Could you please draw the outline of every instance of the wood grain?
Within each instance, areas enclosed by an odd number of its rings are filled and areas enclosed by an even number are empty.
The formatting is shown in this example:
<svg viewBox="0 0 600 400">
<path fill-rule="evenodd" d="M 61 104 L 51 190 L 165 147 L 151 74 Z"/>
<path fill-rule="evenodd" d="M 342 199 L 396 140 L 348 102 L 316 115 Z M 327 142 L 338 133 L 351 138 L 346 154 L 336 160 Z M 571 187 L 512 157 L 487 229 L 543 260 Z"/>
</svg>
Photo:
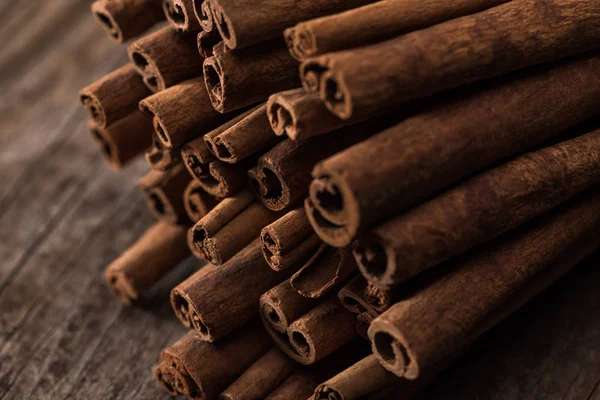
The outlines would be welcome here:
<svg viewBox="0 0 600 400">
<path fill-rule="evenodd" d="M 0 2 L 0 121 L 0 356 L 0 399 L 118 399 L 139 400 L 170 399 L 155 382 L 151 372 L 161 349 L 185 334 L 167 302 L 168 288 L 198 262 L 190 260 L 149 294 L 149 300 L 143 308 L 128 309 L 113 298 L 103 283 L 102 270 L 137 238 L 152 222 L 134 183 L 148 169 L 140 160 L 116 174 L 108 168 L 86 130 L 85 114 L 78 102 L 77 90 L 127 61 L 124 48 L 113 43 L 91 18 L 88 0 L 20 2 L 18 7 Z M 480 340 L 470 352 L 435 381 L 422 398 L 549 399 L 600 399 L 600 350 L 600 294 L 597 289 L 600 272 L 593 263 L 579 268 L 518 314 Z"/>
</svg>

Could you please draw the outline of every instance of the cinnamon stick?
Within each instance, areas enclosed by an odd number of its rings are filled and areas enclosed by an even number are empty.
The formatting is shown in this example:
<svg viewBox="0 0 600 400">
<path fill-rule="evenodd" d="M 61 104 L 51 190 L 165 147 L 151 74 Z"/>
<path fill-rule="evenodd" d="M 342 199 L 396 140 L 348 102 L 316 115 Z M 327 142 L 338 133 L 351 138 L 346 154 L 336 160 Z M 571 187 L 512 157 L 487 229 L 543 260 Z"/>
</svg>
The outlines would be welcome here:
<svg viewBox="0 0 600 400">
<path fill-rule="evenodd" d="M 454 0 L 441 3 L 435 0 L 384 0 L 352 9 L 346 11 L 301 22 L 291 28 L 285 29 L 284 34 L 291 54 L 300 61 L 313 56 L 348 49 L 353 49 L 392 38 L 399 35 L 431 26 L 466 15 L 473 14 L 509 1 L 510 0 L 476 0 L 458 1 Z"/>
<path fill-rule="evenodd" d="M 497 236 L 558 205 L 569 198 L 600 181 L 600 155 L 595 150 L 600 144 L 600 129 L 584 135 L 517 158 L 512 161 L 473 178 L 420 206 L 381 225 L 359 240 L 354 253 L 362 273 L 373 283 L 384 289 L 395 285 L 449 258 Z"/>
<path fill-rule="evenodd" d="M 216 25 L 227 46 L 232 49 L 246 47 L 275 38 L 280 37 L 285 28 L 293 25 L 301 21 L 317 17 L 322 15 L 331 14 L 373 2 L 375 0 L 315 0 L 300 4 L 285 6 L 275 1 L 256 1 L 241 3 L 235 0 L 211 0 L 210 4 Z"/>
<path fill-rule="evenodd" d="M 214 20 L 213 18 L 209 0 L 193 0 L 193 7 L 194 13 L 203 31 L 207 33 L 213 33 L 220 37 L 217 30 L 213 29 L 215 28 Z"/>
<path fill-rule="evenodd" d="M 309 189 L 310 198 L 307 213 L 318 235 L 330 245 L 344 247 L 350 244 L 353 239 L 378 223 L 399 213 L 473 174 L 522 152 L 536 148 L 540 144 L 595 115 L 600 105 L 600 57 L 596 54 L 590 54 L 511 75 L 469 90 L 464 89 L 431 108 L 350 148 L 319 163 L 313 171 L 314 180 Z"/>
<path fill-rule="evenodd" d="M 154 368 L 154 377 L 159 383 L 171 396 L 175 396 L 183 394 L 187 391 L 189 391 L 189 387 L 186 386 L 186 382 L 178 371 L 167 363 L 162 362 Z"/>
<path fill-rule="evenodd" d="M 251 324 L 229 336 L 217 345 L 203 341 L 195 332 L 190 331 L 179 340 L 161 352 L 161 360 L 179 372 L 183 378 L 189 391 L 185 393 L 190 399 L 199 400 L 216 399 L 219 393 L 231 383 L 257 359 L 267 351 L 271 345 L 269 338 L 257 324 Z"/>
<path fill-rule="evenodd" d="M 321 400 L 336 399 L 343 400 L 376 399 L 380 393 L 381 395 L 401 382 L 400 378 L 382 367 L 375 355 L 371 355 L 359 361 L 335 376 L 316 387 L 314 394 L 314 400 Z"/>
<path fill-rule="evenodd" d="M 145 195 L 147 206 L 152 215 L 158 219 L 166 221 L 172 224 L 180 224 L 184 225 L 189 223 L 183 200 L 183 194 L 191 178 L 182 165 L 179 164 L 166 171 L 161 171 L 153 170 L 148 173 L 138 181 L 138 186 Z"/>
<path fill-rule="evenodd" d="M 599 247 L 600 221 L 600 192 L 597 187 L 560 206 L 561 207 L 517 230 L 507 234 L 449 265 L 450 272 L 436 282 L 407 299 L 395 304 L 372 323 L 368 333 L 375 353 L 385 368 L 408 379 L 414 379 L 441 359 L 467 345 L 548 286 Z"/>
<path fill-rule="evenodd" d="M 139 105 L 140 109 L 153 119 L 156 136 L 166 148 L 177 148 L 224 123 L 228 118 L 227 116 L 215 111 L 212 107 L 202 77 L 185 81 L 158 92 L 140 101 Z"/>
<path fill-rule="evenodd" d="M 240 119 L 226 129 L 219 131 L 213 131 L 203 137 L 212 153 L 220 160 L 229 163 L 237 163 L 251 156 L 255 155 L 279 142 L 279 138 L 273 134 L 266 113 L 266 105 L 262 104 L 242 114 Z"/>
<path fill-rule="evenodd" d="M 92 3 L 91 8 L 93 16 L 103 29 L 115 40 L 121 43 L 140 35 L 165 18 L 161 8 L 159 0 L 99 0 Z"/>
<path fill-rule="evenodd" d="M 263 399 L 294 373 L 299 366 L 295 361 L 288 357 L 275 346 L 253 364 L 233 383 L 219 395 L 219 399 L 226 400 L 240 400 Z"/>
<path fill-rule="evenodd" d="M 267 105 L 267 114 L 272 130 L 279 136 L 286 135 L 293 140 L 304 139 L 322 134 L 349 125 L 350 122 L 342 120 L 331 114 L 331 112 L 325 107 L 318 94 L 305 91 L 302 87 L 274 94 L 270 96 Z"/>
<path fill-rule="evenodd" d="M 301 67 L 301 77 L 309 72 L 320 77 L 320 94 L 326 105 L 335 115 L 345 119 L 393 108 L 409 100 L 426 96 L 471 82 L 496 76 L 531 65 L 543 63 L 597 48 L 600 35 L 600 14 L 597 2 L 593 0 L 551 0 L 540 3 L 536 0 L 523 0 L 509 2 L 476 14 L 459 18 L 417 31 L 377 44 L 356 49 L 332 53 L 306 60 Z M 314 88 L 314 84 L 305 81 L 305 88 Z"/>
<path fill-rule="evenodd" d="M 152 138 L 152 144 L 145 154 L 145 159 L 152 169 L 161 171 L 165 171 L 173 167 L 181 162 L 180 152 L 172 149 L 168 149 L 164 147 L 158 138 L 153 133 Z"/>
<path fill-rule="evenodd" d="M 128 56 L 140 75 L 144 76 L 144 81 L 152 92 L 159 91 L 185 80 L 201 75 L 203 59 L 197 52 L 197 34 L 189 32 L 178 32 L 169 25 L 137 40 L 127 47 Z"/>
<path fill-rule="evenodd" d="M 175 267 L 189 255 L 189 251 L 186 245 L 186 229 L 181 227 L 163 222 L 157 222 L 144 233 L 137 241 L 108 267 L 105 272 L 105 278 L 109 287 L 124 303 L 129 305 L 140 298 L 143 292 L 151 287 L 163 276 Z"/>
<path fill-rule="evenodd" d="M 91 120 L 95 122 L 99 127 L 104 128 L 134 112 L 137 108 L 138 102 L 151 94 L 132 64 L 126 64 L 126 65 L 108 74 L 82 89 L 79 94 L 81 101 Z"/>
<path fill-rule="evenodd" d="M 197 180 L 208 177 L 209 176 L 208 165 L 214 160 L 214 156 L 210 151 L 202 138 L 197 138 L 184 145 L 181 149 L 181 156 L 183 163 L 192 177 Z"/>
<path fill-rule="evenodd" d="M 267 100 L 271 93 L 289 89 L 300 86 L 297 70 L 297 63 L 289 54 L 281 40 L 274 40 L 254 47 L 233 51 L 227 50 L 224 43 L 219 43 L 213 47 L 213 56 L 206 59 L 203 66 L 204 77 L 212 105 L 218 112 L 227 112 Z"/>
<path fill-rule="evenodd" d="M 176 29 L 180 31 L 192 31 L 200 29 L 200 24 L 194 13 L 194 9 L 193 0 L 163 0 L 163 9 L 169 23 Z"/>
<path fill-rule="evenodd" d="M 99 126 L 94 122 L 90 120 L 89 129 L 91 134 L 100 146 L 102 153 L 113 169 L 119 170 L 150 147 L 152 138 L 152 125 L 144 115 L 138 111 L 134 111 L 133 113 L 114 123 L 106 129 Z"/>
<path fill-rule="evenodd" d="M 198 274 L 193 275 L 173 289 L 173 296 L 180 300 L 179 309 L 184 301 L 184 307 L 189 313 L 189 319 L 197 334 L 204 340 L 211 342 L 218 341 L 236 329 L 258 316 L 257 301 L 263 293 L 286 277 L 269 269 L 260 252 L 260 243 L 257 239 L 240 251 L 226 263 L 210 272 L 205 274 Z"/>
<path fill-rule="evenodd" d="M 202 168 L 203 174 L 197 177 L 198 183 L 206 192 L 215 197 L 220 198 L 224 198 L 232 195 L 247 184 L 246 174 L 247 168 L 245 165 L 235 164 L 233 165 L 225 163 L 219 160 L 214 160 Z"/>
<path fill-rule="evenodd" d="M 377 129 L 378 121 L 367 126 L 362 124 L 347 128 L 342 132 L 334 132 L 300 141 L 284 140 L 266 153 L 259 159 L 257 168 L 254 176 L 249 176 L 256 195 L 265 207 L 277 211 L 286 209 L 305 195 L 311 180 L 310 171 L 316 163 L 342 150 L 367 138 Z"/>
<path fill-rule="evenodd" d="M 276 332 L 283 334 L 287 333 L 287 329 L 291 323 L 318 304 L 317 300 L 299 295 L 290 285 L 289 280 L 286 280 L 270 289 L 260 297 L 259 304 L 260 315 L 265 326 L 269 327 Z"/>
<path fill-rule="evenodd" d="M 221 267 L 210 264 L 207 264 L 197 271 L 186 280 L 182 282 L 176 287 L 171 290 L 170 295 L 170 304 L 175 314 L 182 324 L 187 328 L 192 328 L 200 323 L 199 318 L 199 314 L 187 294 L 188 287 L 191 287 L 194 282 L 211 273 Z"/>
<path fill-rule="evenodd" d="M 288 378 L 270 394 L 264 400 L 305 400 L 311 396 L 315 387 L 318 383 L 318 377 L 313 374 L 309 371 L 301 370 L 292 375 Z"/>
<path fill-rule="evenodd" d="M 219 202 L 216 198 L 205 191 L 197 180 L 191 180 L 185 190 L 183 196 L 184 200 L 183 201 L 186 212 L 190 220 L 195 223 L 203 217 L 215 207 Z"/>
<path fill-rule="evenodd" d="M 303 209 L 299 208 L 291 211 L 272 223 L 264 227 L 261 231 L 261 239 L 263 255 L 271 268 L 276 271 L 294 268 L 307 262 L 321 243 L 320 239 L 315 235 Z"/>
<path fill-rule="evenodd" d="M 304 297 L 319 298 L 328 293 L 347 278 L 352 275 L 357 271 L 357 266 L 353 256 L 349 250 L 333 248 L 327 245 L 322 244 L 312 257 L 308 260 L 304 266 L 291 277 L 290 286 Z"/>
<path fill-rule="evenodd" d="M 197 48 L 199 53 L 201 57 L 206 58 L 210 58 L 213 54 L 213 50 L 214 46 L 218 44 L 221 40 L 221 39 L 217 31 L 212 31 L 210 32 L 202 31 L 197 34 Z"/>
<path fill-rule="evenodd" d="M 338 292 L 338 298 L 343 306 L 349 311 L 355 314 L 361 314 L 366 312 L 377 317 L 379 313 L 367 300 L 365 296 L 365 291 L 367 287 L 368 283 L 362 275 L 358 274 Z"/>
</svg>

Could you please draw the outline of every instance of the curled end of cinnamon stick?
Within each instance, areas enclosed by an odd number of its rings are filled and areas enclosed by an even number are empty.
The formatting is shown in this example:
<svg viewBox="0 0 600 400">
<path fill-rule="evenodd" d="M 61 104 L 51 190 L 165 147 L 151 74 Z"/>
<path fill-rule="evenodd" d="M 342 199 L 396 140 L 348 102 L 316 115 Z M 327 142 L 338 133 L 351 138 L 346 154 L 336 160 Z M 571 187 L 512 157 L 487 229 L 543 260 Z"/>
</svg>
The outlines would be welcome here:
<svg viewBox="0 0 600 400">
<path fill-rule="evenodd" d="M 305 335 L 302 331 L 290 328 L 288 332 L 290 343 L 301 358 L 304 364 L 308 365 L 314 363 L 316 360 L 314 343 L 312 343 L 311 339 Z"/>
<path fill-rule="evenodd" d="M 196 258 L 207 261 L 208 260 L 208 256 L 204 247 L 205 240 L 208 236 L 205 229 L 197 224 L 188 230 L 187 240 L 188 246 L 191 252 Z"/>
<path fill-rule="evenodd" d="M 273 329 L 278 332 L 282 334 L 286 333 L 287 328 L 289 321 L 286 320 L 285 316 L 277 304 L 273 302 L 266 298 L 262 297 L 260 300 L 260 311 L 263 321 L 269 325 Z"/>
<path fill-rule="evenodd" d="M 122 30 L 109 10 L 105 7 L 105 2 L 101 1 L 95 1 L 91 6 L 92 13 L 95 19 L 100 25 L 109 35 L 113 39 L 121 44 L 125 40 L 123 34 Z"/>
<path fill-rule="evenodd" d="M 146 161 L 150 165 L 152 169 L 156 170 L 165 171 L 180 162 L 180 155 L 179 151 L 175 152 L 171 150 L 164 148 L 159 140 L 153 134 L 152 142 L 152 146 L 146 151 L 145 156 Z"/>
<path fill-rule="evenodd" d="M 196 222 L 200 220 L 205 215 L 217 204 L 216 198 L 207 193 L 200 185 L 200 183 L 196 180 L 191 180 L 184 193 L 184 206 L 187 214 L 191 221 Z"/>
<path fill-rule="evenodd" d="M 272 95 L 267 102 L 267 114 L 271 127 L 277 136 L 282 136 L 287 134 L 292 140 L 296 140 L 298 131 L 296 126 L 297 122 L 296 116 L 285 101 L 284 96 Z"/>
<path fill-rule="evenodd" d="M 162 363 L 154 368 L 154 375 L 156 379 L 163 388 L 172 396 L 177 396 L 183 394 L 176 389 L 175 384 L 175 369 L 166 364 L 167 363 Z"/>
<path fill-rule="evenodd" d="M 185 146 L 183 146 L 181 152 L 182 159 L 186 168 L 189 172 L 196 180 L 200 180 L 204 177 L 208 175 L 208 164 L 202 163 L 198 156 L 190 149 Z"/>
<path fill-rule="evenodd" d="M 237 41 L 235 31 L 232 23 L 226 14 L 222 9 L 213 2 L 211 2 L 210 5 L 214 24 L 217 28 L 225 44 L 231 49 L 235 49 L 237 46 Z"/>
<path fill-rule="evenodd" d="M 110 290 L 126 305 L 132 305 L 141 295 L 136 291 L 123 272 L 115 270 L 109 266 L 105 272 L 105 280 Z"/>
<path fill-rule="evenodd" d="M 301 64 L 300 69 L 300 74 L 301 82 L 306 91 L 317 93 L 321 90 L 321 85 L 323 74 L 328 71 L 328 68 L 322 65 L 315 60 L 307 60 Z"/>
<path fill-rule="evenodd" d="M 281 249 L 278 239 L 273 233 L 269 227 L 262 228 L 261 234 L 262 252 L 264 257 L 268 264 L 272 269 L 276 271 L 280 271 L 281 267 L 280 259 Z"/>
<path fill-rule="evenodd" d="M 203 341 L 207 341 L 208 342 L 213 343 L 215 340 L 210 330 L 203 320 L 200 314 L 194 309 L 190 307 L 190 319 L 192 326 L 195 331 Z"/>
<path fill-rule="evenodd" d="M 225 84 L 223 75 L 217 59 L 214 55 L 204 60 L 203 68 L 204 78 L 211 102 L 215 110 L 222 113 L 224 112 L 224 92 L 223 88 Z"/>
<path fill-rule="evenodd" d="M 256 168 L 249 171 L 248 175 L 251 187 L 257 197 L 265 207 L 273 211 L 280 211 L 286 208 L 290 203 L 290 191 L 287 185 L 272 166 L 265 164 L 260 168 Z"/>
<path fill-rule="evenodd" d="M 388 289 L 393 286 L 396 280 L 396 265 L 395 258 L 390 249 L 386 248 L 385 244 L 374 234 L 359 239 L 354 245 L 353 254 L 358 265 L 359 269 L 365 278 L 374 285 L 382 289 Z M 377 304 L 377 299 L 372 300 Z"/>
<path fill-rule="evenodd" d="M 112 169 L 116 171 L 120 170 L 123 166 L 118 153 L 118 149 L 116 145 L 105 131 L 94 123 L 89 124 L 89 130 L 91 134 L 94 139 L 100 146 L 102 154 L 109 163 Z"/>
<path fill-rule="evenodd" d="M 190 313 L 190 303 L 185 294 L 176 288 L 171 290 L 170 297 L 170 302 L 174 312 L 177 317 L 186 328 L 192 328 Z"/>
<path fill-rule="evenodd" d="M 366 300 L 376 311 L 381 313 L 388 309 L 391 305 L 391 300 L 384 290 L 381 289 L 372 284 L 368 284 L 364 292 L 364 296 Z"/>
<path fill-rule="evenodd" d="M 194 0 L 193 5 L 195 17 L 198 19 L 201 29 L 206 32 L 211 32 L 214 28 L 214 23 L 209 0 Z"/>
<path fill-rule="evenodd" d="M 353 114 L 353 110 L 351 96 L 342 78 L 331 71 L 325 71 L 320 79 L 320 95 L 323 100 L 326 107 L 335 115 L 344 120 L 350 119 Z"/>
<path fill-rule="evenodd" d="M 180 0 L 163 0 L 163 10 L 170 24 L 175 28 L 182 31 L 188 31 L 193 30 L 199 27 L 199 22 L 195 16 L 193 9 L 188 9 L 187 4 Z"/>
<path fill-rule="evenodd" d="M 83 89 L 80 93 L 80 100 L 83 106 L 86 110 L 91 120 L 95 122 L 99 127 L 106 127 L 106 115 L 103 107 L 101 103 L 95 95 L 90 91 Z"/>
<path fill-rule="evenodd" d="M 316 387 L 314 394 L 313 400 L 344 400 L 344 398 L 338 391 L 331 387 L 326 384 L 322 384 Z"/>
<path fill-rule="evenodd" d="M 166 85 L 163 78 L 160 73 L 158 68 L 150 56 L 139 46 L 134 43 L 128 47 L 128 56 L 138 72 L 142 77 L 144 83 L 153 93 L 165 89 Z"/>
<path fill-rule="evenodd" d="M 150 189 L 145 192 L 146 197 L 146 201 L 148 208 L 152 214 L 158 219 L 171 219 L 168 217 L 176 215 L 174 208 L 165 194 L 162 190 L 154 189 Z"/>
<path fill-rule="evenodd" d="M 149 99 L 145 99 L 139 102 L 139 108 L 142 112 L 153 120 L 154 133 L 154 137 L 160 141 L 160 145 L 168 149 L 173 149 L 173 144 L 169 132 L 166 127 L 160 119 L 157 114 L 154 108 L 148 100 Z"/>
<path fill-rule="evenodd" d="M 368 334 L 372 344 L 373 351 L 381 363 L 383 367 L 401 377 L 412 380 L 418 378 L 419 374 L 419 369 L 407 346 L 403 342 L 402 338 L 398 337 L 400 335 L 393 335 L 385 330 L 383 330 L 378 326 L 371 324 Z"/>
<path fill-rule="evenodd" d="M 316 54 L 317 48 L 316 39 L 312 32 L 300 23 L 294 27 L 286 29 L 284 32 L 284 37 L 290 53 L 297 61 L 302 61 Z"/>
</svg>

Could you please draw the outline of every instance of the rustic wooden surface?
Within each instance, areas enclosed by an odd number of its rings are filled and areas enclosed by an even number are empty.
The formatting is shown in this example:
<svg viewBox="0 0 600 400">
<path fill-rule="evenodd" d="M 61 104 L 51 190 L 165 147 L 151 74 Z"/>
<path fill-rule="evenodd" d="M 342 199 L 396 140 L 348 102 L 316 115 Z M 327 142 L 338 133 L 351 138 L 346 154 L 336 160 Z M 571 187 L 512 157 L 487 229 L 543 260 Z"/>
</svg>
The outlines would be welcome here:
<svg viewBox="0 0 600 400">
<path fill-rule="evenodd" d="M 152 222 L 133 183 L 147 168 L 141 161 L 119 173 L 110 171 L 85 129 L 85 116 L 77 100 L 78 88 L 125 62 L 125 50 L 109 40 L 90 18 L 88 0 L 63 0 L 20 2 L 18 7 L 6 0 L 0 2 L 0 239 L 0 399 L 168 399 L 155 383 L 150 372 L 161 348 L 184 334 L 165 301 L 169 287 L 194 267 L 195 261 L 189 261 L 152 292 L 145 307 L 134 309 L 123 307 L 109 294 L 102 279 L 102 270 Z M 503 399 L 600 399 L 600 270 L 595 260 L 579 268 L 503 324 L 486 335 L 462 358 L 433 382 L 420 398 Z"/>
</svg>

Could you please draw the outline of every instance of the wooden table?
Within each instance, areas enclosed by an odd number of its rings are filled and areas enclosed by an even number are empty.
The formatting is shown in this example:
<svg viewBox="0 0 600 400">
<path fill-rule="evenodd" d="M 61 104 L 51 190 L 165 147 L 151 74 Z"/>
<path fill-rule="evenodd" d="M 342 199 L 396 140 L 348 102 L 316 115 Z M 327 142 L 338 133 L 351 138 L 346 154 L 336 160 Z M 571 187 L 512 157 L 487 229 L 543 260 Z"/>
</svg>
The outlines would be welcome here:
<svg viewBox="0 0 600 400">
<path fill-rule="evenodd" d="M 136 239 L 152 221 L 134 184 L 147 168 L 141 160 L 118 174 L 110 170 L 86 130 L 86 117 L 77 99 L 78 89 L 127 61 L 123 48 L 110 41 L 93 22 L 89 12 L 89 1 L 75 0 L 0 2 L 0 273 L 0 399 L 168 399 L 155 382 L 151 370 L 161 349 L 185 333 L 165 301 L 170 287 L 197 262 L 190 260 L 158 286 L 143 309 L 122 307 L 105 288 L 102 275 L 104 268 Z M 594 260 L 580 267 L 510 319 L 478 341 L 468 353 L 433 382 L 420 398 L 505 399 L 600 399 L 600 270 Z"/>
</svg>

